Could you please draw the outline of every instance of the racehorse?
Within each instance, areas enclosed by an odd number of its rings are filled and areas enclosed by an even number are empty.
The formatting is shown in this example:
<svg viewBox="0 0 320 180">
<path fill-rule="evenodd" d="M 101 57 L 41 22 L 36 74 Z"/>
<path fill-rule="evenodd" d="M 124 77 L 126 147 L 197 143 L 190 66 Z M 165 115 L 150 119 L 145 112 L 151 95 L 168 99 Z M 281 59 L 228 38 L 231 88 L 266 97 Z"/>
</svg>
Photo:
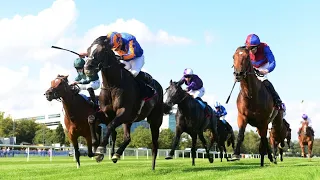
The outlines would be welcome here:
<svg viewBox="0 0 320 180">
<path fill-rule="evenodd" d="M 72 85 L 72 86 L 68 84 L 68 76 L 58 75 L 55 79 L 51 81 L 51 86 L 45 93 L 47 101 L 51 101 L 54 99 L 62 101 L 63 107 L 65 112 L 64 121 L 66 128 L 68 132 L 68 137 L 74 146 L 75 156 L 78 169 L 80 166 L 80 155 L 78 143 L 78 137 L 82 136 L 86 139 L 87 143 L 88 151 L 88 156 L 93 158 L 94 154 L 92 151 L 92 142 L 90 130 L 87 118 L 89 115 L 95 112 L 94 108 L 90 104 L 83 96 L 79 94 L 80 88 L 76 85 Z M 97 113 L 97 115 L 101 121 L 100 123 L 108 124 L 110 121 L 105 117 L 103 113 Z M 113 155 L 115 146 L 116 136 L 116 131 L 112 131 L 112 141 L 113 141 L 111 154 Z M 101 133 L 101 128 L 96 126 L 97 133 L 100 141 Z M 94 146 L 94 152 L 96 148 L 97 150 L 97 146 Z"/>
<path fill-rule="evenodd" d="M 249 50 L 244 47 L 238 47 L 235 52 L 233 56 L 234 62 L 234 72 L 235 80 L 240 83 L 241 90 L 238 95 L 237 102 L 238 115 L 237 119 L 239 130 L 236 147 L 232 156 L 232 160 L 240 160 L 240 146 L 242 145 L 244 138 L 244 134 L 247 124 L 249 124 L 254 127 L 257 127 L 260 138 L 259 152 L 261 156 L 260 165 L 263 166 L 264 164 L 264 155 L 267 154 L 270 161 L 273 162 L 273 160 L 270 147 L 269 147 L 267 138 L 268 122 L 276 122 L 275 130 L 279 132 L 282 125 L 282 111 L 279 111 L 273 108 L 274 104 L 271 94 L 267 90 L 265 86 L 262 83 L 256 76 L 258 72 L 255 71 L 252 65 L 249 54 Z"/>
<path fill-rule="evenodd" d="M 131 140 L 130 135 L 130 128 L 133 122 L 137 122 L 145 119 L 146 117 L 150 126 L 152 137 L 152 153 L 153 157 L 152 164 L 152 169 L 154 171 L 158 149 L 159 129 L 162 123 L 163 117 L 163 91 L 161 85 L 154 79 L 148 84 L 153 87 L 157 93 L 156 95 L 151 97 L 142 105 L 142 99 L 146 96 L 140 91 L 145 91 L 147 87 L 135 78 L 129 71 L 125 69 L 123 64 L 119 60 L 111 48 L 109 40 L 106 40 L 106 36 L 100 36 L 95 40 L 88 49 L 88 58 L 84 68 L 85 74 L 89 76 L 101 70 L 102 80 L 103 80 L 99 100 L 101 109 L 107 117 L 111 119 L 111 123 L 107 127 L 107 132 L 105 135 L 96 152 L 99 154 L 96 158 L 98 162 L 103 160 L 103 154 L 106 150 L 107 141 L 110 135 L 110 132 L 122 124 L 124 129 L 124 141 L 111 159 L 116 163 Z M 88 119 L 94 143 L 96 143 L 95 131 L 94 126 L 96 122 L 96 115 L 88 116 Z"/>
<path fill-rule="evenodd" d="M 188 133 L 192 139 L 192 146 L 191 150 L 192 158 L 192 166 L 195 166 L 196 148 L 197 137 L 198 135 L 207 153 L 209 162 L 212 163 L 214 162 L 213 155 L 209 153 L 214 141 L 214 138 L 218 138 L 217 127 L 217 118 L 215 113 L 208 104 L 210 112 L 205 113 L 205 107 L 201 104 L 200 100 L 195 99 L 181 88 L 177 83 L 170 81 L 170 86 L 166 89 L 167 97 L 165 104 L 170 107 L 178 103 L 178 109 L 176 115 L 176 126 L 175 137 L 173 141 L 172 148 L 169 154 L 165 159 L 172 159 L 174 152 L 177 147 L 180 140 L 181 134 L 184 132 Z M 203 132 L 208 128 L 211 132 L 211 143 L 207 148 L 207 143 L 204 137 Z"/>
<path fill-rule="evenodd" d="M 289 123 L 284 119 L 283 120 L 282 127 L 280 132 L 277 132 L 274 127 L 271 128 L 269 132 L 270 136 L 269 138 L 270 144 L 273 149 L 273 153 L 274 163 L 277 164 L 277 156 L 278 152 L 277 151 L 279 147 L 280 155 L 280 160 L 283 161 L 283 148 L 285 145 L 285 144 L 284 140 L 287 139 L 288 148 L 290 149 L 291 131 Z M 274 126 L 276 123 L 273 124 L 273 125 Z"/>
<path fill-rule="evenodd" d="M 307 155 L 310 160 L 312 156 L 312 153 L 314 137 L 313 133 L 311 129 L 308 125 L 308 122 L 306 121 L 302 121 L 302 125 L 301 132 L 298 137 L 301 150 L 301 156 L 305 158 L 306 157 L 305 148 L 306 144 L 308 147 L 308 155 Z"/>
<path fill-rule="evenodd" d="M 224 124 L 221 120 L 218 120 L 217 126 L 217 130 L 219 135 L 219 138 L 217 144 L 218 147 L 220 152 L 220 158 L 222 163 L 223 155 L 223 151 L 225 152 L 225 156 L 228 162 L 229 160 L 229 159 L 227 155 L 225 143 L 227 140 L 227 146 L 229 147 L 231 144 L 234 151 L 235 145 L 235 136 L 232 129 L 232 133 L 230 133 L 226 130 L 226 126 L 228 125 Z M 227 121 L 226 123 L 228 123 Z"/>
</svg>

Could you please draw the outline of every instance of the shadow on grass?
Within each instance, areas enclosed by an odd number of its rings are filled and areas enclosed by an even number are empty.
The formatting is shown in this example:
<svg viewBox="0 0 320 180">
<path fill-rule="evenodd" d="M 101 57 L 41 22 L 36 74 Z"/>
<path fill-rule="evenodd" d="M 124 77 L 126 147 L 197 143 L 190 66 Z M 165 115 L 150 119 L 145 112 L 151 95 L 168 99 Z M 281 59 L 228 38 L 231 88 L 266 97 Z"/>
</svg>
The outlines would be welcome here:
<svg viewBox="0 0 320 180">
<path fill-rule="evenodd" d="M 251 170 L 256 169 L 265 168 L 270 166 L 270 164 L 265 164 L 265 166 L 263 167 L 260 166 L 260 163 L 243 163 L 237 162 L 239 163 L 235 164 L 230 163 L 230 165 L 222 166 L 204 167 L 194 167 L 186 168 L 182 171 L 185 172 L 197 172 L 210 170 L 213 171 L 221 171 L 238 170 Z M 217 162 L 216 166 L 218 164 Z"/>
</svg>

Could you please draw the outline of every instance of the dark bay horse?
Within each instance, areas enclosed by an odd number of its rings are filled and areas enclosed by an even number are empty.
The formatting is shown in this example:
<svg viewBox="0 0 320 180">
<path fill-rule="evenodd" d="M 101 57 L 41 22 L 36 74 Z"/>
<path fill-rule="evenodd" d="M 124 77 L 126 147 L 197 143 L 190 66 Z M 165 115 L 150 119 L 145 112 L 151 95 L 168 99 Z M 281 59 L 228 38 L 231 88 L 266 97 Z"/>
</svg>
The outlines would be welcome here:
<svg viewBox="0 0 320 180">
<path fill-rule="evenodd" d="M 188 133 L 192 138 L 192 146 L 191 150 L 192 158 L 192 166 L 195 166 L 196 148 L 197 137 L 198 135 L 207 153 L 209 162 L 212 163 L 214 162 L 213 155 L 209 153 L 215 139 L 213 138 L 218 138 L 217 127 L 217 123 L 218 119 L 215 113 L 209 105 L 209 114 L 205 114 L 205 110 L 204 109 L 199 102 L 186 92 L 175 82 L 170 81 L 170 86 L 166 89 L 167 97 L 165 104 L 170 107 L 178 103 L 178 109 L 176 115 L 176 126 L 175 137 L 173 141 L 172 148 L 169 154 L 165 159 L 172 159 L 174 152 L 177 147 L 180 140 L 181 134 L 184 132 Z M 211 132 L 211 143 L 207 148 L 207 143 L 204 137 L 203 132 L 208 128 Z"/>
<path fill-rule="evenodd" d="M 226 149 L 225 142 L 227 142 L 228 148 L 231 144 L 234 151 L 235 145 L 235 136 L 232 129 L 232 133 L 228 132 L 226 128 L 226 125 L 220 120 L 218 120 L 217 125 L 217 129 L 219 137 L 217 144 L 217 146 L 219 149 L 221 162 L 222 162 L 223 156 L 223 152 L 225 152 L 225 156 L 228 162 L 229 161 L 229 157 L 228 159 Z"/>
<path fill-rule="evenodd" d="M 277 156 L 278 152 L 277 151 L 279 147 L 280 160 L 283 161 L 283 148 L 285 145 L 285 144 L 284 140 L 287 139 L 288 148 L 290 149 L 291 131 L 289 123 L 284 119 L 283 120 L 282 127 L 280 132 L 276 131 L 274 127 L 275 126 L 277 125 L 277 122 L 273 123 L 272 126 L 272 127 L 269 132 L 270 136 L 269 137 L 269 141 L 271 146 L 273 150 L 273 153 L 274 163 L 277 164 Z M 281 124 L 280 125 L 281 127 Z"/>
<path fill-rule="evenodd" d="M 300 146 L 301 150 L 301 155 L 302 157 L 306 157 L 305 148 L 306 145 L 308 148 L 308 155 L 307 155 L 310 160 L 312 156 L 313 143 L 314 141 L 314 136 L 312 130 L 308 125 L 308 122 L 306 121 L 302 121 L 302 125 L 301 132 L 298 136 Z"/>
<path fill-rule="evenodd" d="M 271 94 L 267 90 L 260 80 L 256 77 L 257 73 L 254 69 L 250 59 L 249 52 L 245 47 L 238 47 L 233 55 L 234 63 L 234 72 L 235 80 L 240 82 L 241 89 L 238 95 L 237 102 L 238 115 L 237 119 L 239 130 L 236 147 L 233 155 L 232 160 L 240 160 L 240 146 L 242 145 L 244 138 L 244 134 L 247 124 L 257 128 L 261 139 L 259 147 L 259 151 L 261 156 L 260 166 L 264 166 L 264 155 L 267 154 L 270 161 L 273 162 L 271 151 L 268 142 L 267 137 L 268 123 L 271 122 L 278 124 L 274 128 L 275 131 L 280 132 L 282 127 L 282 111 L 279 111 L 273 108 L 274 104 Z"/>
<path fill-rule="evenodd" d="M 154 171 L 158 149 L 159 129 L 162 123 L 163 117 L 163 91 L 161 85 L 154 79 L 148 84 L 153 87 L 157 93 L 156 95 L 152 97 L 141 106 L 142 99 L 146 96 L 142 93 L 147 87 L 142 85 L 129 71 L 125 69 L 123 64 L 117 58 L 111 48 L 109 40 L 107 40 L 105 36 L 101 36 L 95 40 L 88 49 L 88 58 L 84 68 L 85 72 L 88 76 L 101 70 L 102 78 L 103 81 L 99 98 L 100 106 L 106 117 L 110 118 L 111 122 L 107 127 L 107 132 L 99 146 L 96 153 L 100 154 L 96 158 L 97 161 L 101 161 L 106 150 L 107 141 L 112 131 L 123 123 L 124 133 L 124 141 L 119 148 L 116 153 L 111 159 L 116 163 L 131 140 L 130 133 L 130 128 L 133 122 L 137 122 L 145 119 L 146 117 L 150 126 L 152 137 L 152 153 L 153 157 L 152 164 L 152 168 Z M 96 143 L 96 141 L 94 125 L 97 118 L 93 115 L 88 118 L 93 139 L 93 142 Z"/>
<path fill-rule="evenodd" d="M 92 140 L 89 125 L 87 119 L 89 115 L 95 112 L 94 108 L 93 108 L 89 102 L 82 97 L 79 93 L 80 89 L 77 85 L 72 86 L 68 84 L 68 76 L 57 75 L 57 78 L 51 81 L 51 86 L 45 93 L 47 101 L 51 101 L 54 99 L 62 101 L 63 107 L 65 112 L 64 121 L 66 128 L 68 132 L 68 138 L 72 143 L 74 147 L 75 152 L 75 156 L 77 163 L 77 167 L 80 168 L 80 155 L 78 143 L 78 137 L 82 136 L 86 139 L 87 143 L 88 151 L 88 156 L 93 158 L 94 154 L 92 151 Z M 105 117 L 103 113 L 97 113 L 97 115 L 101 121 L 100 123 L 108 124 L 110 121 Z M 114 154 L 114 149 L 116 138 L 116 131 L 112 131 L 112 142 L 113 140 L 112 149 L 112 154 Z M 99 128 L 97 122 L 96 130 L 100 141 L 101 128 Z M 98 148 L 96 146 L 94 149 Z"/>
</svg>

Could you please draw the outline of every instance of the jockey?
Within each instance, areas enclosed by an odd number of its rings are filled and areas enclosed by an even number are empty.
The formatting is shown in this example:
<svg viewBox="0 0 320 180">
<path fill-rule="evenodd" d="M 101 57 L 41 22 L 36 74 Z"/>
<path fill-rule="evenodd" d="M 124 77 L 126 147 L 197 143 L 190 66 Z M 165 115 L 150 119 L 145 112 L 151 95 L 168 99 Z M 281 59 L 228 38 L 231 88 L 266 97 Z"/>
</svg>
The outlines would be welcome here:
<svg viewBox="0 0 320 180">
<path fill-rule="evenodd" d="M 285 103 L 282 103 L 281 107 L 283 110 L 283 120 L 286 115 L 286 108 Z"/>
<path fill-rule="evenodd" d="M 202 100 L 201 96 L 202 97 L 205 93 L 205 90 L 203 86 L 203 82 L 198 75 L 194 74 L 192 69 L 188 68 L 187 67 L 184 71 L 183 76 L 178 82 L 178 84 L 179 86 L 183 84 L 183 83 L 187 86 L 186 91 L 194 98 L 199 100 L 205 104 L 206 106 L 205 111 L 206 109 L 206 113 L 209 113 L 209 110 L 206 102 Z"/>
<path fill-rule="evenodd" d="M 259 71 L 259 74 L 265 75 L 262 77 L 257 76 L 258 79 L 264 84 L 267 89 L 271 94 L 276 108 L 280 110 L 281 109 L 282 101 L 279 96 L 277 92 L 275 90 L 271 82 L 267 79 L 267 74 L 272 72 L 276 66 L 276 62 L 273 54 L 270 48 L 266 43 L 260 42 L 260 41 L 259 37 L 255 34 L 249 34 L 247 37 L 245 44 L 247 49 L 249 50 L 251 62 L 252 63 L 254 68 Z"/>
<path fill-rule="evenodd" d="M 304 120 L 300 121 L 299 132 L 298 130 L 298 135 L 300 135 L 302 128 L 303 122 L 307 121 L 308 125 L 309 128 L 310 126 L 311 131 L 314 132 L 312 127 L 312 123 L 310 117 L 309 119 L 308 115 L 304 114 L 303 113 L 302 118 Z"/>
<path fill-rule="evenodd" d="M 184 82 L 186 86 L 187 86 L 186 91 L 195 98 L 196 98 L 202 101 L 202 102 L 204 101 L 200 98 L 204 95 L 205 91 L 204 87 L 203 86 L 203 82 L 199 77 L 198 75 L 194 74 L 193 75 L 193 70 L 189 68 L 186 68 L 184 71 L 183 77 L 179 80 L 178 84 L 179 86 L 183 84 Z"/>
<path fill-rule="evenodd" d="M 218 102 L 216 102 L 215 106 L 214 106 L 216 110 L 216 114 L 217 116 L 226 126 L 227 131 L 232 132 L 232 128 L 229 123 L 228 124 L 225 118 L 225 117 L 227 114 L 227 112 L 224 106 L 223 106 Z"/>
<path fill-rule="evenodd" d="M 148 73 L 144 72 L 141 71 L 142 68 L 145 62 L 144 57 L 144 52 L 140 45 L 134 36 L 128 33 L 109 32 L 105 37 L 108 42 L 109 42 L 111 47 L 119 61 L 125 65 L 125 69 L 127 69 L 135 78 L 137 80 L 146 86 L 142 88 L 143 94 L 147 96 L 143 98 L 142 105 L 140 106 L 143 106 L 144 102 L 149 99 L 151 99 L 155 94 L 156 96 L 156 90 L 155 92 L 154 88 L 149 85 L 152 81 L 153 78 Z M 88 56 L 88 54 L 86 53 L 80 53 L 80 57 Z"/>
<path fill-rule="evenodd" d="M 85 61 L 81 58 L 77 58 L 74 62 L 74 67 L 77 71 L 78 75 L 75 79 L 75 80 L 76 81 L 71 84 L 73 85 L 77 84 L 80 88 L 80 90 L 86 90 L 89 92 L 90 96 L 90 98 L 95 108 L 98 108 L 98 104 L 97 104 L 94 90 L 98 89 L 100 86 L 100 82 L 98 74 L 93 75 L 95 76 L 89 77 L 84 74 L 84 69 Z"/>
</svg>

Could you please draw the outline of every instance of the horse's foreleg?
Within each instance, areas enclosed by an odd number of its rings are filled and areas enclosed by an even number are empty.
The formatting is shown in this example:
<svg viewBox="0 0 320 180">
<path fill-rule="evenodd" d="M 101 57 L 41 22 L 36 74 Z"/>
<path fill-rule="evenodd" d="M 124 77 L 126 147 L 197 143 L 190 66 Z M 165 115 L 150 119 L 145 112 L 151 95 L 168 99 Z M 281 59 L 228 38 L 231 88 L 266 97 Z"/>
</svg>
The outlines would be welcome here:
<svg viewBox="0 0 320 180">
<path fill-rule="evenodd" d="M 283 160 L 283 148 L 285 144 L 284 139 L 280 144 L 279 150 L 280 154 L 280 159 L 282 163 Z"/>
<path fill-rule="evenodd" d="M 302 141 L 304 140 L 300 140 L 301 156 L 301 157 L 305 157 L 305 148 Z"/>
<path fill-rule="evenodd" d="M 236 160 L 240 160 L 240 148 L 244 140 L 244 134 L 246 127 L 247 123 L 245 121 L 245 117 L 241 115 L 238 115 L 238 123 L 239 131 L 237 139 L 236 148 L 234 150 L 234 154 L 233 154 L 231 159 L 232 161 Z"/>
<path fill-rule="evenodd" d="M 312 154 L 313 145 L 313 141 L 311 139 L 308 143 L 308 156 L 309 160 L 311 160 Z"/>
<path fill-rule="evenodd" d="M 94 155 L 93 151 L 92 150 L 92 141 L 91 136 L 86 136 L 85 138 L 87 143 L 88 153 L 88 157 L 93 157 Z"/>
<path fill-rule="evenodd" d="M 223 156 L 223 148 L 221 144 L 219 142 L 219 146 L 218 144 L 219 148 L 219 150 L 221 162 L 222 162 Z"/>
<path fill-rule="evenodd" d="M 159 131 L 160 125 L 153 124 L 151 121 L 151 127 L 152 143 L 152 158 L 153 156 L 152 163 L 152 170 L 155 170 L 156 160 L 158 152 L 159 145 L 158 141 L 159 137 Z M 161 121 L 156 121 L 159 122 Z"/>
<path fill-rule="evenodd" d="M 196 150 L 197 136 L 198 135 L 194 133 L 191 135 L 192 139 L 192 146 L 191 150 L 192 158 L 192 166 L 195 166 Z"/>
<path fill-rule="evenodd" d="M 278 148 L 278 144 L 274 139 L 274 142 L 272 144 L 273 152 L 274 164 L 277 164 L 277 159 L 278 151 L 277 153 Z"/>
<path fill-rule="evenodd" d="M 69 135 L 70 138 L 74 147 L 74 155 L 76 160 L 77 166 L 77 168 L 80 168 L 80 155 L 78 143 L 77 138 L 78 140 L 78 136 Z"/>
<path fill-rule="evenodd" d="M 88 117 L 88 121 L 90 129 L 91 136 L 92 140 L 92 144 L 95 149 L 93 150 L 96 151 L 96 147 L 99 145 L 97 140 L 96 129 L 96 116 L 94 115 L 89 115 Z"/>
<path fill-rule="evenodd" d="M 112 144 L 111 155 L 112 157 L 115 153 L 115 146 L 116 142 L 117 132 L 115 129 L 111 134 L 112 140 Z"/>
<path fill-rule="evenodd" d="M 170 160 L 168 159 L 173 159 L 174 153 L 176 149 L 179 144 L 180 139 L 182 132 L 181 128 L 178 126 L 176 127 L 175 136 L 172 143 L 172 147 L 169 153 L 166 157 L 165 159 Z"/>
<path fill-rule="evenodd" d="M 207 147 L 207 143 L 203 135 L 203 132 L 202 132 L 198 134 L 199 137 L 202 143 L 202 144 L 206 151 L 208 158 L 209 162 L 212 163 L 213 163 L 214 159 L 213 160 L 213 156 L 214 155 L 210 154 L 209 147 Z"/>
<path fill-rule="evenodd" d="M 226 156 L 226 160 L 229 161 L 229 159 L 227 153 L 225 144 L 223 144 L 223 148 L 225 153 L 224 155 Z"/>
<path fill-rule="evenodd" d="M 125 149 L 131 141 L 130 132 L 130 130 L 132 123 L 128 124 L 123 124 L 124 135 L 123 140 L 124 140 L 122 144 L 120 146 L 116 153 L 113 155 L 112 156 L 112 160 L 115 164 L 119 159 L 120 161 L 120 157 L 123 153 Z"/>
</svg>

